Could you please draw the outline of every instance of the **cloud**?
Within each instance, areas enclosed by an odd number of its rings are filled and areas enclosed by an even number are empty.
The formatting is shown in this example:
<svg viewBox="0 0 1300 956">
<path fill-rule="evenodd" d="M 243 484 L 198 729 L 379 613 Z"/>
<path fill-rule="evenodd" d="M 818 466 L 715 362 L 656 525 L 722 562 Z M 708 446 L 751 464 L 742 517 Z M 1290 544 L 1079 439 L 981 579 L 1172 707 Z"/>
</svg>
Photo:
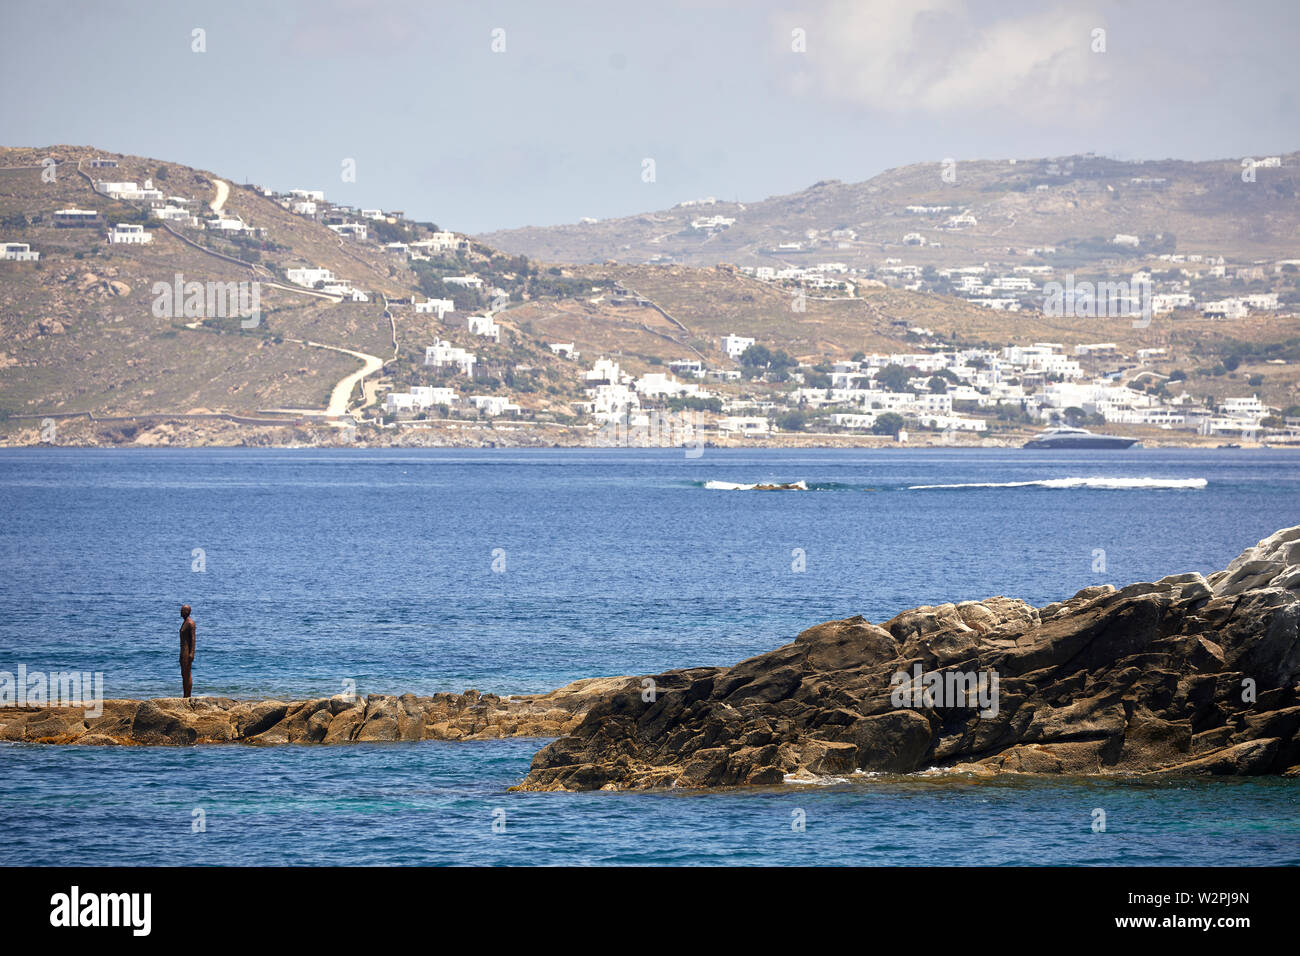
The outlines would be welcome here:
<svg viewBox="0 0 1300 956">
<path fill-rule="evenodd" d="M 1092 30 L 1105 25 L 1102 17 L 1074 5 L 994 17 L 977 16 L 968 0 L 925 0 L 907 4 L 894 0 L 832 0 L 808 20 L 804 91 L 886 112 L 922 112 L 936 114 L 1014 107 L 1018 111 L 1075 110 L 1092 113 L 1108 74 L 1106 55 L 1092 52 Z"/>
</svg>

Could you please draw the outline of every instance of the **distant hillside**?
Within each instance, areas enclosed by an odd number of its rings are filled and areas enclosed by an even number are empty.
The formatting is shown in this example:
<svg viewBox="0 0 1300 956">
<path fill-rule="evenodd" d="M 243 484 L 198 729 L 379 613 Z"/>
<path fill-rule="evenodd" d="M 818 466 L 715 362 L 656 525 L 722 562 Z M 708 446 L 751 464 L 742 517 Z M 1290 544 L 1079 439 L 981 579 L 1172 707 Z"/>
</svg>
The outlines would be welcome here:
<svg viewBox="0 0 1300 956">
<path fill-rule="evenodd" d="M 1212 255 L 1244 260 L 1300 254 L 1300 153 L 1280 157 L 1282 166 L 1254 169 L 1255 182 L 1243 182 L 1241 159 L 1201 162 L 1166 161 L 1124 162 L 1090 156 L 1022 161 L 979 161 L 918 164 L 890 170 L 861 183 L 821 182 L 799 193 L 757 201 L 683 204 L 636 216 L 566 225 L 489 232 L 478 238 L 492 247 L 550 262 L 595 263 L 613 259 L 623 263 L 670 262 L 693 265 L 805 265 L 834 259 L 858 267 L 904 254 L 908 262 L 939 267 L 1007 260 L 1031 247 L 1056 246 L 1059 265 L 1096 262 L 1116 254 L 1109 242 L 1117 233 L 1139 236 L 1145 249 Z M 945 229 L 952 215 L 974 216 L 974 225 Z M 904 245 L 904 236 L 917 232 L 928 241 L 924 247 Z"/>
<path fill-rule="evenodd" d="M 293 213 L 255 187 L 228 183 L 213 173 L 149 158 L 105 153 L 88 147 L 54 146 L 36 149 L 0 149 L 0 241 L 26 243 L 41 256 L 37 262 L 0 261 L 0 420 L 91 413 L 98 418 L 146 414 L 283 414 L 284 409 L 323 414 L 341 380 L 362 368 L 362 360 L 346 351 L 377 356 L 386 369 L 352 391 L 352 408 L 375 404 L 375 379 L 390 378 L 396 386 L 425 383 L 422 355 L 436 337 L 472 348 L 479 354 L 480 390 L 491 391 L 522 362 L 542 381 L 567 381 L 567 368 L 540 343 L 519 340 L 508 329 L 499 345 L 468 333 L 465 316 L 487 305 L 488 290 L 498 284 L 520 301 L 556 282 L 538 274 L 523 259 L 501 256 L 475 245 L 424 263 L 384 249 L 384 240 L 423 237 L 437 228 L 430 223 L 379 223 L 367 241 L 344 238 L 316 219 Z M 255 328 L 243 328 L 237 318 L 157 316 L 155 284 L 172 284 L 178 273 L 186 283 L 259 283 L 261 315 Z M 146 182 L 201 220 L 214 218 L 209 205 L 228 187 L 222 215 L 261 232 L 230 238 L 193 224 L 168 229 L 149 213 L 149 203 L 110 198 L 93 188 L 92 181 Z M 367 302 L 322 296 L 286 280 L 287 269 L 324 268 L 366 293 Z M 441 321 L 433 314 L 414 312 L 410 300 L 454 294 L 458 308 Z M 111 244 L 105 237 L 118 222 L 138 225 L 153 236 L 149 244 Z M 69 207 L 99 213 L 92 226 L 65 227 L 55 222 L 57 212 Z M 485 280 L 482 291 L 448 287 L 439 276 L 472 272 Z M 535 387 L 535 406 L 567 409 L 566 398 Z M 102 156 L 117 165 L 94 169 L 89 162 Z"/>
</svg>

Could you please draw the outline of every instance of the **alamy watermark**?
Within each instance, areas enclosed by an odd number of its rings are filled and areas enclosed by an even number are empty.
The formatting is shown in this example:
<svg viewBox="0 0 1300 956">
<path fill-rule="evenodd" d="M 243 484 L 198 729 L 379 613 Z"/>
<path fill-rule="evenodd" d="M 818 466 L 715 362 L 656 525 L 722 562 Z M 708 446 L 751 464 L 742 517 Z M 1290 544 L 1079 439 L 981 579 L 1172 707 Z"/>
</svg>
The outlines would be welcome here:
<svg viewBox="0 0 1300 956">
<path fill-rule="evenodd" d="M 1133 328 L 1145 328 L 1150 324 L 1152 313 L 1152 287 L 1149 280 L 1138 278 L 1113 282 L 1075 281 L 1074 273 L 1068 273 L 1064 282 L 1050 281 L 1043 285 L 1043 314 L 1050 317 L 1070 317 L 1081 318 L 1112 317 L 1133 318 Z"/>
<path fill-rule="evenodd" d="M 665 412 L 652 410 L 644 413 L 630 412 L 607 421 L 598 432 L 597 444 L 602 447 L 683 447 L 687 458 L 701 458 L 703 451 L 703 431 L 699 413 L 695 411 Z"/>
<path fill-rule="evenodd" d="M 892 675 L 889 683 L 895 688 L 891 694 L 891 702 L 895 707 L 978 708 L 980 717 L 996 717 L 999 711 L 999 679 L 996 671 L 938 671 L 924 672 L 920 663 L 915 663 L 912 674 L 901 670 Z"/>
<path fill-rule="evenodd" d="M 184 318 L 197 319 L 238 317 L 242 328 L 250 329 L 259 326 L 261 317 L 260 302 L 260 283 L 256 281 L 190 281 L 186 282 L 182 273 L 176 273 L 172 283 L 160 281 L 153 284 L 152 293 L 155 297 L 152 308 L 153 316 L 160 318 Z"/>
<path fill-rule="evenodd" d="M 29 671 L 25 664 L 19 664 L 16 673 L 0 670 L 0 707 L 84 707 L 85 717 L 100 717 L 103 713 L 103 695 L 104 677 L 103 672 L 60 671 L 51 673 L 35 670 Z"/>
</svg>

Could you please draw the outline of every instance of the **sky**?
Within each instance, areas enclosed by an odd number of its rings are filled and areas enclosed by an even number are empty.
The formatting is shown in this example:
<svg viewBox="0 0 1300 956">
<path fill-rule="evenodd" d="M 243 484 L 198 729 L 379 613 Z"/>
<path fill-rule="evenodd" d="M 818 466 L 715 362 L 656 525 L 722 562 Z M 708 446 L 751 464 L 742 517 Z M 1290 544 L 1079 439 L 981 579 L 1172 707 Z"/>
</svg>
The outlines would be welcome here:
<svg viewBox="0 0 1300 956">
<path fill-rule="evenodd" d="M 746 201 L 797 191 L 823 179 L 859 180 L 913 162 L 1060 156 L 1090 151 L 1122 159 L 1237 159 L 1300 149 L 1300 1 L 1209 2 L 1205 0 L 998 0 L 835 0 L 724 2 L 720 0 L 470 0 L 463 2 L 388 0 L 166 0 L 0 0 L 0 146 L 87 145 L 191 165 L 231 180 L 281 189 L 323 189 L 331 200 L 393 210 L 465 233 L 635 214 L 706 196 Z"/>
</svg>

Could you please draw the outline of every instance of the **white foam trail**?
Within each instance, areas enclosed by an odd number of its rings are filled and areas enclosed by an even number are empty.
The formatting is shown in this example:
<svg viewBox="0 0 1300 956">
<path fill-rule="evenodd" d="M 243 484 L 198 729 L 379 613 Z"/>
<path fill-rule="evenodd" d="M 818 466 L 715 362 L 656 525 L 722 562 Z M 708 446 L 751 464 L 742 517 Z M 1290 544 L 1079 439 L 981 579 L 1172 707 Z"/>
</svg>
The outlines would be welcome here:
<svg viewBox="0 0 1300 956">
<path fill-rule="evenodd" d="M 791 484 L 795 490 L 808 490 L 805 482 L 801 481 L 789 483 L 767 482 L 745 484 L 714 480 L 705 482 L 704 488 L 712 490 L 755 490 L 761 484 Z"/>
<path fill-rule="evenodd" d="M 1058 489 L 1091 488 L 1104 489 L 1198 489 L 1207 487 L 1207 480 L 1203 478 L 1167 479 L 1148 477 L 1073 477 L 1024 481 L 919 485 L 909 486 L 908 490 L 984 488 L 1040 487 Z"/>
</svg>

